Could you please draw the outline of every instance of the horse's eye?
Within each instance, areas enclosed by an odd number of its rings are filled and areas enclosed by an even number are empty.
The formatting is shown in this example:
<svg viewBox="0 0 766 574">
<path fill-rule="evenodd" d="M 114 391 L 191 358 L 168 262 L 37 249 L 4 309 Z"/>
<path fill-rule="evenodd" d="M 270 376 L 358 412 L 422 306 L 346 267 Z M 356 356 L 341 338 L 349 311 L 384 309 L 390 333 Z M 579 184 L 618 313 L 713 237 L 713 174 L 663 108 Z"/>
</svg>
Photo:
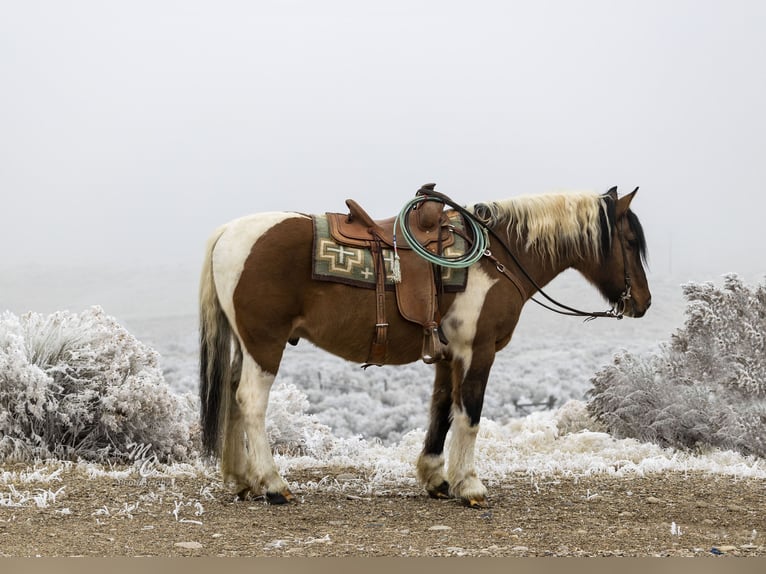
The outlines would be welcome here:
<svg viewBox="0 0 766 574">
<path fill-rule="evenodd" d="M 629 239 L 627 242 L 629 247 L 632 249 L 636 249 L 638 247 L 638 243 L 637 241 L 633 239 Z"/>
</svg>

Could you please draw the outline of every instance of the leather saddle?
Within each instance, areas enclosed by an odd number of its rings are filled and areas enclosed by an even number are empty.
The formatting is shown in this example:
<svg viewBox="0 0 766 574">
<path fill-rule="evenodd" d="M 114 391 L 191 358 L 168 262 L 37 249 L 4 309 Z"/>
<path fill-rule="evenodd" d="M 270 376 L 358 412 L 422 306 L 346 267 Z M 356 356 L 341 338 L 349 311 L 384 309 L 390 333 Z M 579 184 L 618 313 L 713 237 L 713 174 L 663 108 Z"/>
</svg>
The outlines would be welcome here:
<svg viewBox="0 0 766 574">
<path fill-rule="evenodd" d="M 375 221 L 354 200 L 348 199 L 346 203 L 350 213 L 326 213 L 330 234 L 337 244 L 370 249 L 373 257 L 376 277 L 376 318 L 375 332 L 366 366 L 384 364 L 386 359 L 388 322 L 386 318 L 385 297 L 386 272 L 382 248 L 394 249 L 398 256 L 401 279 L 395 283 L 397 306 L 402 317 L 423 327 L 424 333 L 421 357 L 424 362 L 433 363 L 444 358 L 444 348 L 439 336 L 439 323 L 441 319 L 438 308 L 437 291 L 433 264 L 423 258 L 412 250 L 396 222 L 396 217 Z M 418 204 L 409 214 L 409 230 L 413 238 L 432 253 L 441 254 L 444 249 L 454 244 L 455 238 L 442 202 L 438 200 L 427 200 Z M 435 184 L 426 184 L 418 191 L 418 195 L 426 195 L 434 189 Z"/>
<path fill-rule="evenodd" d="M 396 225 L 396 217 L 379 220 L 374 220 L 352 199 L 347 199 L 346 204 L 349 209 L 349 214 L 327 214 L 331 236 L 340 244 L 359 247 L 367 247 L 372 237 L 377 237 L 386 247 L 393 248 L 395 240 L 397 249 L 411 249 L 402 232 Z M 414 238 L 423 246 L 435 253 L 455 243 L 454 234 L 447 228 L 447 218 L 443 211 L 444 204 L 438 201 L 427 201 L 419 205 L 409 214 L 409 228 Z"/>
</svg>

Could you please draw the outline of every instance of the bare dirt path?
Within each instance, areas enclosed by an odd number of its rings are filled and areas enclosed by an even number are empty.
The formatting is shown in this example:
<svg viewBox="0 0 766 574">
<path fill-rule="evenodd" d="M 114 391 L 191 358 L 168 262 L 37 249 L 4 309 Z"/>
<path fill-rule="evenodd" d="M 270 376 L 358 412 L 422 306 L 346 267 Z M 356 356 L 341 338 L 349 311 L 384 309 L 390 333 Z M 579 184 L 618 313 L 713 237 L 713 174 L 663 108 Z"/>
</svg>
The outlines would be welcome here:
<svg viewBox="0 0 766 574">
<path fill-rule="evenodd" d="M 236 502 L 217 480 L 204 476 L 120 480 L 110 477 L 88 478 L 81 469 L 72 468 L 60 473 L 60 481 L 44 484 L 0 485 L 0 490 L 9 496 L 11 488 L 33 494 L 49 490 L 56 495 L 44 509 L 29 501 L 22 507 L 0 506 L 0 556 L 424 556 L 661 556 L 766 555 L 766 482 L 702 474 L 668 473 L 638 478 L 595 476 L 584 478 L 534 478 L 519 474 L 491 487 L 491 509 L 470 510 L 453 501 L 433 501 L 424 494 L 369 494 L 363 486 L 354 492 L 353 484 L 364 482 L 357 469 L 314 469 L 286 476 L 291 483 L 310 484 L 324 480 L 324 484 L 336 484 L 336 477 L 353 487 L 343 492 L 321 486 L 296 491 L 300 502 L 284 507 L 268 506 L 260 500 Z"/>
</svg>

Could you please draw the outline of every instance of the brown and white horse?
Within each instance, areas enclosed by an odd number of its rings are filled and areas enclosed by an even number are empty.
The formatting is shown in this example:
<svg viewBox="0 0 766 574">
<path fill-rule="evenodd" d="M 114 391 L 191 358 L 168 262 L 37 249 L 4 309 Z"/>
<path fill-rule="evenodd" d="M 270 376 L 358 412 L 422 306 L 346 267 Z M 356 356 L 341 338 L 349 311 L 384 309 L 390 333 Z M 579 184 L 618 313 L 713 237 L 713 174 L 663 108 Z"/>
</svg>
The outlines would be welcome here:
<svg viewBox="0 0 766 574">
<path fill-rule="evenodd" d="M 209 240 L 202 275 L 200 293 L 200 386 L 202 441 L 208 454 L 220 455 L 222 476 L 242 498 L 250 493 L 265 496 L 270 503 L 286 503 L 294 497 L 278 472 L 265 431 L 265 417 L 270 390 L 277 374 L 286 342 L 305 338 L 324 350 L 359 364 L 367 359 L 376 324 L 375 290 L 312 279 L 312 219 L 306 215 L 288 212 L 266 212 L 243 217 L 220 227 Z M 643 267 L 647 247 L 640 222 L 629 207 L 636 191 L 619 199 L 614 188 L 605 194 L 569 193 L 526 196 L 474 205 L 470 210 L 491 229 L 489 250 L 492 254 L 469 267 L 464 292 L 443 294 L 440 301 L 441 328 L 447 341 L 446 358 L 436 363 L 429 427 L 423 449 L 417 461 L 417 475 L 427 491 L 434 498 L 457 497 L 470 507 L 487 507 L 487 490 L 474 470 L 474 453 L 486 383 L 496 353 L 509 343 L 524 304 L 537 291 L 531 280 L 543 287 L 565 269 L 574 268 L 596 286 L 603 296 L 631 317 L 642 317 L 652 303 Z M 386 364 L 404 364 L 420 359 L 422 327 L 390 312 Z M 445 469 L 444 440 L 451 427 L 452 437 Z M 396 309 L 395 292 L 389 291 L 388 309 Z M 516 255 L 516 264 L 498 238 Z M 515 277 L 511 282 L 501 271 L 503 267 Z M 520 274 L 519 264 L 529 275 Z"/>
</svg>

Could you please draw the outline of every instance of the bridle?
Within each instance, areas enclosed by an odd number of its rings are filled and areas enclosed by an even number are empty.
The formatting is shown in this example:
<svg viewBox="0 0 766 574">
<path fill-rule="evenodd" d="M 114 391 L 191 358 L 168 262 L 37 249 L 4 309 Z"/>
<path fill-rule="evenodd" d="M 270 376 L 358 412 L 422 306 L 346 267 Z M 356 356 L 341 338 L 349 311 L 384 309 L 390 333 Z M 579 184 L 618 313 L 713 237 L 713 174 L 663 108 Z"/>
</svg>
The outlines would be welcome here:
<svg viewBox="0 0 766 574">
<path fill-rule="evenodd" d="M 514 263 L 539 294 L 549 301 L 553 306 L 547 304 L 531 296 L 530 299 L 541 307 L 562 315 L 585 317 L 586 322 L 599 318 L 614 318 L 619 320 L 623 318 L 628 302 L 632 298 L 631 289 L 631 278 L 627 266 L 626 252 L 622 230 L 618 221 L 616 225 L 623 258 L 625 288 L 618 299 L 609 310 L 600 312 L 590 312 L 577 309 L 564 304 L 549 296 L 543 289 L 531 276 L 505 242 L 492 228 L 482 223 L 482 225 L 512 259 Z M 492 260 L 498 270 L 518 286 L 518 284 L 504 265 L 500 264 L 487 248 L 484 254 Z"/>
<path fill-rule="evenodd" d="M 621 222 L 618 220 L 615 224 L 622 254 L 624 277 L 624 282 L 625 288 L 620 297 L 613 305 L 610 312 L 613 312 L 616 318 L 620 319 L 624 316 L 624 312 L 627 306 L 628 301 L 632 298 L 631 288 L 632 286 L 631 277 L 628 270 L 626 249 Z"/>
<path fill-rule="evenodd" d="M 623 259 L 624 282 L 625 288 L 618 299 L 609 310 L 600 312 L 589 312 L 580 310 L 561 303 L 548 295 L 527 271 L 501 236 L 481 219 L 443 194 L 432 189 L 419 192 L 427 201 L 429 196 L 450 206 L 463 216 L 475 222 L 489 234 L 503 249 L 510 257 L 516 266 L 539 294 L 543 296 L 551 305 L 547 304 L 533 297 L 529 297 L 533 302 L 549 310 L 562 315 L 584 317 L 588 321 L 598 318 L 607 318 L 622 319 L 627 308 L 628 302 L 632 299 L 631 288 L 632 283 L 627 263 L 625 242 L 620 220 L 615 222 Z M 518 280 L 494 255 L 489 248 L 485 248 L 483 255 L 492 261 L 496 268 L 502 275 L 513 282 L 524 298 L 526 295 Z"/>
</svg>

